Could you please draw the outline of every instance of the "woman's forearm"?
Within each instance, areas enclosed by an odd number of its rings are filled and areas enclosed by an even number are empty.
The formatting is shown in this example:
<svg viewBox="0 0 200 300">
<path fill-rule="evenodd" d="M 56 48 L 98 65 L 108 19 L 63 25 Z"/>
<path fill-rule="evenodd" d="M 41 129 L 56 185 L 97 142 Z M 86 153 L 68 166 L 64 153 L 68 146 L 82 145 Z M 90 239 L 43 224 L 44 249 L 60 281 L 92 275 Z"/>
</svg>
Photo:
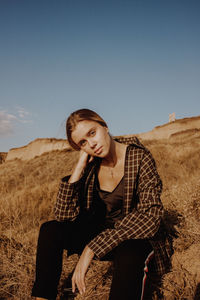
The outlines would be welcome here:
<svg viewBox="0 0 200 300">
<path fill-rule="evenodd" d="M 80 179 L 83 172 L 87 164 L 88 160 L 88 154 L 86 152 L 82 151 L 80 151 L 79 158 L 79 159 L 72 173 L 71 177 L 70 177 L 68 182 L 71 183 L 77 182 Z"/>
</svg>

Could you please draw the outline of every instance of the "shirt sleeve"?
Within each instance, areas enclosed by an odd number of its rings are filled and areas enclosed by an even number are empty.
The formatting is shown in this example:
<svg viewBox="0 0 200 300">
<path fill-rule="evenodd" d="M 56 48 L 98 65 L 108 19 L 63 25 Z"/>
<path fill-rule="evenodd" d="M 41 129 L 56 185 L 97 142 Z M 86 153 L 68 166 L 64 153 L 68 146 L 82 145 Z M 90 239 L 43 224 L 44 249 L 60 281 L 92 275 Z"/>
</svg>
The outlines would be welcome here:
<svg viewBox="0 0 200 300">
<path fill-rule="evenodd" d="M 61 181 L 58 192 L 56 200 L 56 202 L 54 210 L 56 220 L 61 221 L 69 220 L 72 221 L 76 218 L 80 211 L 79 198 L 79 192 L 81 185 L 81 178 L 79 181 L 72 183 L 68 183 L 70 176 L 65 176 Z"/>
<path fill-rule="evenodd" d="M 128 214 L 121 220 L 117 221 L 113 229 L 107 229 L 102 232 L 91 241 L 88 245 L 93 251 L 98 259 L 102 257 L 125 240 L 132 239 L 146 239 L 151 238 L 155 235 L 158 230 L 160 225 L 160 221 L 163 214 L 163 208 L 162 204 L 160 200 L 160 196 L 162 189 L 162 183 L 158 174 L 156 168 L 155 162 L 150 152 L 145 149 L 144 153 L 139 170 L 138 179 L 137 189 L 135 193 L 137 198 L 132 200 L 137 202 L 132 211 Z"/>
</svg>

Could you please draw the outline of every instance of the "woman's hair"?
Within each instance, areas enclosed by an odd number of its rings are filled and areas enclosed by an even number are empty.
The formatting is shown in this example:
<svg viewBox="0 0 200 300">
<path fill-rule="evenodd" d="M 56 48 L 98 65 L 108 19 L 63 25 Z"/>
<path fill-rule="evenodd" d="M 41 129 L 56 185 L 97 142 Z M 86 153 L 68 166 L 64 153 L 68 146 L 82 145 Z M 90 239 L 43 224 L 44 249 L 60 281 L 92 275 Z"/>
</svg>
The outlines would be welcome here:
<svg viewBox="0 0 200 300">
<path fill-rule="evenodd" d="M 73 141 L 71 136 L 73 131 L 75 128 L 78 122 L 86 120 L 91 121 L 93 121 L 99 123 L 101 126 L 106 127 L 107 127 L 107 125 L 105 121 L 95 112 L 89 109 L 81 109 L 72 113 L 68 118 L 66 122 L 66 132 L 69 144 L 76 150 L 80 150 L 79 146 Z"/>
</svg>

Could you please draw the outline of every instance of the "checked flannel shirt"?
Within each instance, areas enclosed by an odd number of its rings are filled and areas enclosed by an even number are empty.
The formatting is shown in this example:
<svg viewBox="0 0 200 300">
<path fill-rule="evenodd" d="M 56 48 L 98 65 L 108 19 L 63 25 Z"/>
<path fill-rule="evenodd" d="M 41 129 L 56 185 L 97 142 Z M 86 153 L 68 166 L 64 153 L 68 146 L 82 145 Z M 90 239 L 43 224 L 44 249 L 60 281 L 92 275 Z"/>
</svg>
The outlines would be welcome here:
<svg viewBox="0 0 200 300">
<path fill-rule="evenodd" d="M 162 182 L 157 172 L 155 162 L 151 154 L 139 141 L 137 137 L 127 138 L 123 137 L 115 140 L 129 145 L 126 150 L 124 179 L 123 218 L 115 223 L 114 228 L 107 228 L 90 241 L 88 245 L 93 251 L 97 258 L 101 258 L 117 246 L 122 242 L 129 239 L 148 239 L 153 247 L 155 260 L 154 270 L 159 275 L 163 275 L 170 267 L 170 258 L 172 251 L 171 242 L 167 235 L 163 226 L 162 218 L 164 210 L 160 199 L 160 195 L 162 190 Z M 70 176 L 64 178 L 61 182 L 57 197 L 55 208 L 55 216 L 58 221 L 75 220 L 80 211 L 80 201 L 84 205 L 85 209 L 89 211 L 93 200 L 95 185 L 95 175 L 98 163 L 94 160 L 80 180 L 74 183 L 68 183 L 67 181 Z"/>
</svg>

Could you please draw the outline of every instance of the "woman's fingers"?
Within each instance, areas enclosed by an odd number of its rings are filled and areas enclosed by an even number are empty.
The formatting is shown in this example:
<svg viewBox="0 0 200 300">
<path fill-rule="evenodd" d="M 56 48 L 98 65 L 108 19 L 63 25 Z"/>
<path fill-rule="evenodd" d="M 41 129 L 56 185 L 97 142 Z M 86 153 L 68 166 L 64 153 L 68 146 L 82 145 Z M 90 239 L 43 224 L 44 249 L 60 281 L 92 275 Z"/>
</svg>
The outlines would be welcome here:
<svg viewBox="0 0 200 300">
<path fill-rule="evenodd" d="M 81 294 L 84 293 L 85 293 L 86 288 L 85 285 L 85 275 L 92 259 L 94 256 L 94 252 L 87 246 L 86 246 L 83 251 L 76 266 L 75 270 L 72 277 L 72 291 L 75 292 L 76 286 Z"/>
<path fill-rule="evenodd" d="M 72 282 L 72 292 L 75 293 L 76 285 L 75 284 L 75 280 L 74 275 L 73 273 Z"/>
<path fill-rule="evenodd" d="M 83 165 L 87 165 L 88 161 L 88 157 L 89 157 L 88 153 L 84 152 L 86 151 L 80 150 L 79 156 L 79 160 Z"/>
<path fill-rule="evenodd" d="M 90 156 L 89 161 L 89 163 L 93 161 L 94 159 L 94 157 L 92 156 Z"/>
<path fill-rule="evenodd" d="M 77 287 L 80 293 L 81 294 L 85 293 L 86 288 L 85 287 L 84 274 L 81 273 L 75 270 L 75 271 L 72 278 L 72 289 L 73 293 L 75 292 L 76 288 Z"/>
<path fill-rule="evenodd" d="M 83 276 L 80 276 L 77 281 L 78 291 L 79 289 L 80 294 L 86 293 L 85 292 L 85 285 Z"/>
</svg>

